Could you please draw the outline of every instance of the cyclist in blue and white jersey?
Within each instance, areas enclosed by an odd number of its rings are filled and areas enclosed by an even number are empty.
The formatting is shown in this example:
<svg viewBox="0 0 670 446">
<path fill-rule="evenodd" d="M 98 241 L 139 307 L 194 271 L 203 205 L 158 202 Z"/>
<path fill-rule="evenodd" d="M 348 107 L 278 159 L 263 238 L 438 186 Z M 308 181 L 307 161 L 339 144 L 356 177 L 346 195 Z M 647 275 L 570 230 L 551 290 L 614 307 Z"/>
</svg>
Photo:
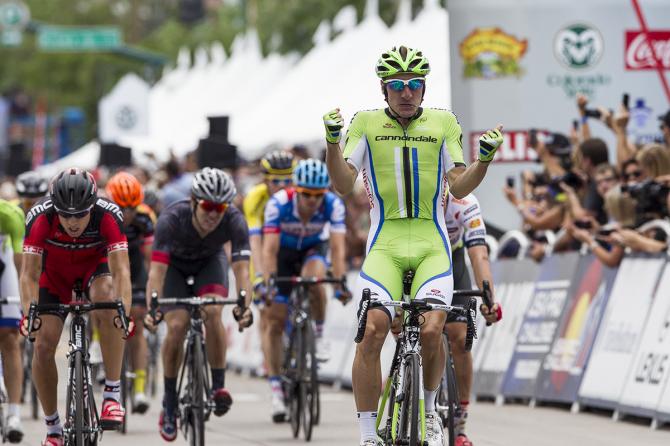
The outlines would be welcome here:
<svg viewBox="0 0 670 446">
<path fill-rule="evenodd" d="M 328 240 L 331 251 L 332 270 L 334 278 L 342 278 L 345 274 L 345 206 L 341 199 L 328 190 L 330 181 L 325 164 L 315 158 L 300 161 L 294 171 L 294 186 L 275 193 L 266 204 L 263 231 L 263 270 L 269 296 L 273 296 L 274 303 L 268 307 L 268 320 L 266 338 L 270 340 L 269 355 L 266 359 L 269 379 L 272 390 L 272 417 L 275 422 L 285 421 L 286 409 L 279 375 L 283 350 L 282 337 L 288 314 L 287 304 L 291 289 L 290 285 L 282 284 L 275 286 L 274 277 L 300 276 L 321 278 L 326 275 L 327 265 L 325 256 Z M 311 307 L 315 329 L 317 358 L 321 361 L 328 361 L 329 347 L 322 337 L 326 305 L 325 291 L 322 286 L 311 287 Z M 348 292 L 336 286 L 335 296 L 345 301 L 350 297 Z"/>
</svg>

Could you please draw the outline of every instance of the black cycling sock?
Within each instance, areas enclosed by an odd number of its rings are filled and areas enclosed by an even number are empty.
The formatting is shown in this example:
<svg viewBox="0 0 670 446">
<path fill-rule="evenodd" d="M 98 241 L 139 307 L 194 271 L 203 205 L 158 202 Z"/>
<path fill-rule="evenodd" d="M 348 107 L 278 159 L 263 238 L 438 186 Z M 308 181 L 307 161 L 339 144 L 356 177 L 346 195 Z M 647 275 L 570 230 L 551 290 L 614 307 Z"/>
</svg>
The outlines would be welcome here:
<svg viewBox="0 0 670 446">
<path fill-rule="evenodd" d="M 177 406 L 178 401 L 177 390 L 177 378 L 172 378 L 164 377 L 164 399 L 163 404 L 165 411 L 166 415 L 171 418 L 173 417 Z"/>
<path fill-rule="evenodd" d="M 212 382 L 212 390 L 216 390 L 225 387 L 225 368 L 211 368 Z"/>
</svg>

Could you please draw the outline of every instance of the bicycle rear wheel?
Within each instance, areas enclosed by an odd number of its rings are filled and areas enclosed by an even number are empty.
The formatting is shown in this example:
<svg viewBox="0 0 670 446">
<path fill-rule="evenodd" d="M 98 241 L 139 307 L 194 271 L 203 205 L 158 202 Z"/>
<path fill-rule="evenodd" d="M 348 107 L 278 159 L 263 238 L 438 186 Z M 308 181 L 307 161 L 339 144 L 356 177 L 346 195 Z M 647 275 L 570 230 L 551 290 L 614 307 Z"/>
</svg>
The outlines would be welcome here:
<svg viewBox="0 0 670 446">
<path fill-rule="evenodd" d="M 423 390 L 419 388 L 420 378 L 419 356 L 415 354 L 411 354 L 406 357 L 404 365 L 403 400 L 399 402 L 400 406 L 399 426 L 400 426 L 398 437 L 401 441 L 405 440 L 409 446 L 419 446 L 420 439 L 419 418 L 419 402 L 420 396 L 419 392 Z"/>
<path fill-rule="evenodd" d="M 190 446 L 204 446 L 205 442 L 204 437 L 205 437 L 204 420 L 205 406 L 208 400 L 205 395 L 204 386 L 204 374 L 207 371 L 203 367 L 204 362 L 203 343 L 197 338 L 191 346 L 192 351 L 190 367 L 191 371 L 191 378 L 190 387 L 192 392 L 191 399 L 190 419 L 191 427 L 191 437 Z"/>
</svg>

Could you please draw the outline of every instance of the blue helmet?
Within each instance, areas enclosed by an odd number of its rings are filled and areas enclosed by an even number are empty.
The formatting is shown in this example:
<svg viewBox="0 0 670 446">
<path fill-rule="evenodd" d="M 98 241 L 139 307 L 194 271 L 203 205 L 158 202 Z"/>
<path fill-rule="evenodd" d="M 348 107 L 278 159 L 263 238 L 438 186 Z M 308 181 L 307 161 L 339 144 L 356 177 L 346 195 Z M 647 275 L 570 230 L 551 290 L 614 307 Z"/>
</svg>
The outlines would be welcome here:
<svg viewBox="0 0 670 446">
<path fill-rule="evenodd" d="M 300 161 L 295 169 L 293 174 L 295 186 L 313 189 L 326 189 L 330 184 L 329 176 L 326 165 L 322 161 L 315 159 L 306 159 Z"/>
</svg>

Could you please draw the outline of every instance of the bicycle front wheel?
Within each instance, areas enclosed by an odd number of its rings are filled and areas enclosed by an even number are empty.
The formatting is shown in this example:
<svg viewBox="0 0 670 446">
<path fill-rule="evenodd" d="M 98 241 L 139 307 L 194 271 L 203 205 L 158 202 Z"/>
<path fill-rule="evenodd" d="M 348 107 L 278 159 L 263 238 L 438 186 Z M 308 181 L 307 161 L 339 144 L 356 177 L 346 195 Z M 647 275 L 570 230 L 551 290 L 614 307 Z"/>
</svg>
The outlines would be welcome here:
<svg viewBox="0 0 670 446">
<path fill-rule="evenodd" d="M 405 359 L 404 366 L 403 391 L 403 398 L 400 403 L 399 430 L 399 438 L 406 440 L 408 445 L 413 446 L 419 446 L 420 442 L 419 416 L 420 410 L 419 406 L 420 398 L 420 374 L 419 358 L 417 354 L 410 354 Z"/>
<path fill-rule="evenodd" d="M 455 415 L 459 407 L 459 400 L 455 370 L 455 367 L 448 337 L 445 332 L 443 336 L 443 340 L 446 352 L 446 365 L 445 372 L 442 377 L 436 403 L 436 407 L 443 426 L 447 431 L 449 442 L 449 446 L 454 446 L 455 440 Z"/>
<path fill-rule="evenodd" d="M 192 404 L 190 412 L 191 434 L 190 446 L 204 446 L 205 442 L 204 437 L 205 437 L 204 420 L 205 406 L 208 400 L 205 395 L 204 386 L 206 368 L 203 368 L 204 360 L 203 350 L 204 346 L 202 342 L 197 341 L 192 344 L 192 350 L 190 369 L 191 367 L 191 376 Z"/>
<path fill-rule="evenodd" d="M 293 437 L 297 438 L 299 435 L 302 416 L 304 398 L 303 395 L 303 386 L 302 377 L 304 373 L 304 344 L 302 330 L 298 327 L 294 327 L 292 333 L 288 353 L 288 361 L 286 373 L 289 379 L 287 396 L 289 408 L 291 426 Z"/>
<path fill-rule="evenodd" d="M 301 401 L 303 418 L 302 421 L 305 438 L 306 442 L 311 440 L 314 425 L 317 424 L 317 420 L 319 409 L 319 399 L 318 368 L 315 349 L 315 341 L 314 332 L 311 323 L 307 322 L 303 327 L 303 347 L 302 351 L 304 355 L 302 362 L 304 365 L 301 381 Z"/>
<path fill-rule="evenodd" d="M 84 410 L 84 368 L 82 352 L 78 350 L 74 352 L 74 375 L 75 379 L 74 388 L 74 393 L 71 397 L 74 401 L 74 408 L 70 406 L 69 410 L 74 409 L 74 413 L 68 414 L 69 418 L 74 420 L 74 433 L 75 445 L 85 445 L 84 438 L 89 436 L 84 434 L 84 419 L 85 415 Z"/>
<path fill-rule="evenodd" d="M 129 368 L 128 365 L 128 356 L 127 345 L 124 350 L 124 354 L 123 358 L 121 374 L 120 378 L 120 394 L 122 407 L 126 409 L 121 425 L 119 429 L 122 434 L 126 434 L 127 430 L 127 423 L 128 419 L 127 412 L 129 407 L 128 402 L 128 397 L 130 382 L 129 384 L 128 373 Z"/>
</svg>

